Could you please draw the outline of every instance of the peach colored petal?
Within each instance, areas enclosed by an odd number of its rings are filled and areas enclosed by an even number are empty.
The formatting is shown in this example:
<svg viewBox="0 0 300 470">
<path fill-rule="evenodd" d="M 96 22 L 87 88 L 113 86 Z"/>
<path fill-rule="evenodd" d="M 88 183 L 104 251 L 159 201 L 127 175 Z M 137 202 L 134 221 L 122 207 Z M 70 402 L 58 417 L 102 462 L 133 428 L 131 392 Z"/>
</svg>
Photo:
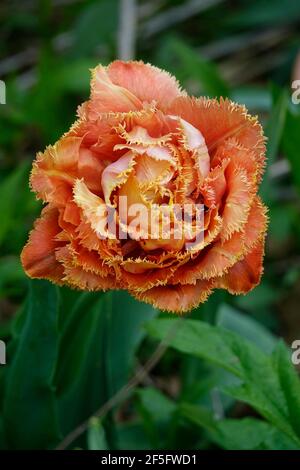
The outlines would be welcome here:
<svg viewBox="0 0 300 470">
<path fill-rule="evenodd" d="M 89 270 L 85 270 L 82 266 L 76 264 L 72 255 L 68 247 L 64 247 L 57 251 L 57 257 L 64 266 L 64 271 L 63 282 L 71 287 L 76 288 L 83 290 L 94 291 L 104 291 L 110 289 L 119 288 L 115 278 L 111 276 L 104 277 L 93 272 Z"/>
<path fill-rule="evenodd" d="M 66 203 L 70 196 L 72 186 L 77 173 L 77 167 L 79 155 L 79 150 L 81 143 L 81 138 L 75 137 L 65 137 L 60 140 L 53 146 L 47 147 L 44 153 L 39 153 L 36 160 L 33 165 L 30 181 L 32 189 L 36 192 L 38 197 L 44 201 L 62 205 Z"/>
<path fill-rule="evenodd" d="M 109 236 L 114 236 L 114 234 L 109 231 L 109 227 L 107 225 L 107 207 L 103 200 L 99 197 L 95 195 L 90 191 L 82 180 L 76 180 L 74 187 L 74 200 L 77 205 L 81 208 L 85 217 L 96 234 L 101 238 L 106 238 Z"/>
<path fill-rule="evenodd" d="M 137 95 L 131 92 L 125 87 L 112 81 L 107 68 L 99 65 L 92 71 L 91 90 L 91 99 L 89 103 L 88 115 L 88 119 L 96 119 L 101 113 L 108 112 L 127 112 L 133 110 L 142 109 L 142 104 Z"/>
<path fill-rule="evenodd" d="M 222 213 L 223 225 L 222 223 L 221 239 L 223 242 L 230 238 L 234 232 L 242 231 L 247 221 L 251 203 L 253 198 L 253 194 L 251 191 L 251 186 L 247 177 L 245 170 L 237 168 L 230 162 L 225 171 L 225 174 L 227 186 L 227 195 L 224 204 L 224 208 Z"/>
<path fill-rule="evenodd" d="M 179 313 L 183 313 L 189 311 L 201 303 L 206 301 L 212 290 L 213 286 L 211 282 L 198 280 L 195 285 L 187 285 L 165 286 L 154 287 L 144 292 L 131 292 L 134 297 L 147 303 L 154 305 L 154 307 L 164 311 Z"/>
<path fill-rule="evenodd" d="M 264 238 L 267 227 L 268 222 L 267 211 L 266 207 L 263 205 L 259 196 L 255 196 L 253 201 L 245 228 L 244 237 L 245 249 L 246 253 L 250 251 L 258 242 L 263 236 Z"/>
<path fill-rule="evenodd" d="M 254 190 L 256 187 L 258 172 L 258 167 L 257 163 L 255 159 L 255 153 L 251 150 L 244 147 L 234 138 L 226 140 L 223 144 L 219 146 L 214 155 L 212 161 L 212 167 L 220 165 L 225 161 L 230 161 L 235 167 L 242 168 L 246 172 L 249 182 L 253 183 Z"/>
<path fill-rule="evenodd" d="M 193 152 L 193 156 L 195 163 L 196 167 L 199 171 L 202 178 L 206 178 L 210 170 L 210 158 L 206 144 L 203 136 L 199 130 L 183 119 L 179 119 L 180 126 L 182 131 L 182 140 L 185 148 Z"/>
<path fill-rule="evenodd" d="M 200 191 L 203 197 L 204 204 L 208 207 L 215 207 L 220 205 L 223 197 L 225 193 L 227 185 L 226 186 L 225 170 L 228 164 L 229 160 L 222 160 L 219 166 L 214 167 L 211 171 L 208 176 L 203 183 L 201 187 Z"/>
<path fill-rule="evenodd" d="M 57 260 L 55 254 L 55 250 L 61 246 L 61 243 L 57 242 L 55 238 L 61 230 L 58 224 L 58 209 L 48 206 L 46 206 L 43 210 L 40 218 L 35 221 L 34 228 L 30 234 L 29 239 L 22 251 L 21 256 L 22 265 L 27 275 L 33 278 L 43 278 L 48 279 L 57 283 L 62 283 L 63 271 L 62 265 Z"/>
<path fill-rule="evenodd" d="M 263 171 L 265 159 L 265 140 L 262 129 L 256 117 L 249 115 L 245 107 L 238 105 L 227 99 L 220 99 L 220 101 L 206 98 L 200 98 L 178 97 L 170 106 L 167 111 L 169 114 L 176 115 L 181 117 L 195 127 L 200 130 L 205 140 L 207 146 L 210 153 L 217 149 L 219 145 L 223 144 L 225 140 L 234 137 L 245 148 L 251 151 L 254 155 L 258 166 L 259 178 L 260 180 Z"/>
<path fill-rule="evenodd" d="M 86 186 L 92 191 L 101 192 L 101 179 L 102 173 L 105 167 L 103 160 L 96 156 L 91 150 L 87 149 L 81 149 L 79 153 L 78 168 L 78 179 L 84 179 Z"/>
<path fill-rule="evenodd" d="M 66 204 L 64 209 L 63 212 L 63 220 L 68 223 L 73 224 L 71 225 L 78 226 L 80 223 L 81 219 L 80 215 L 80 211 L 77 205 L 73 200 L 69 200 Z"/>
<path fill-rule="evenodd" d="M 108 74 L 113 83 L 128 90 L 141 101 L 150 103 L 154 100 L 159 107 L 163 109 L 177 97 L 185 94 L 181 89 L 175 78 L 166 72 L 149 64 L 145 64 L 142 62 L 129 62 L 115 61 L 110 64 L 108 68 Z"/>
<path fill-rule="evenodd" d="M 126 182 L 135 165 L 135 156 L 133 152 L 129 151 L 124 155 L 116 161 L 107 166 L 104 170 L 102 174 L 101 182 L 104 195 L 105 201 L 107 205 L 112 205 L 111 196 L 115 189 L 118 188 Z"/>
<path fill-rule="evenodd" d="M 217 280 L 216 287 L 226 289 L 232 294 L 245 294 L 259 284 L 262 275 L 263 269 L 264 241 L 263 237 L 245 257 L 245 258 L 238 262 L 232 267 L 228 271 L 225 275 Z"/>
<path fill-rule="evenodd" d="M 148 186 L 154 183 L 161 184 L 168 182 L 171 178 L 174 172 L 171 170 L 169 161 L 165 160 L 158 160 L 158 161 L 148 157 L 147 155 L 140 155 L 136 160 L 135 172 L 138 182 L 142 185 Z"/>
</svg>

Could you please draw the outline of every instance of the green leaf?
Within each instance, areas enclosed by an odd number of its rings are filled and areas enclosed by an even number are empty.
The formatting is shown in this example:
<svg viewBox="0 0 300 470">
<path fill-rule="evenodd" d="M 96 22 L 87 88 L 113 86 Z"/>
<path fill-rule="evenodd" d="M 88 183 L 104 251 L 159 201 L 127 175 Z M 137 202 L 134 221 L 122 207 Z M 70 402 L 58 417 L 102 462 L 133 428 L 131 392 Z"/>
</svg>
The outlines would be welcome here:
<svg viewBox="0 0 300 470">
<path fill-rule="evenodd" d="M 179 408 L 181 415 L 188 419 L 192 422 L 201 427 L 211 432 L 215 432 L 217 428 L 217 423 L 212 414 L 208 409 L 202 406 L 197 405 L 197 406 L 187 403 L 182 403 Z"/>
<path fill-rule="evenodd" d="M 103 303 L 103 293 L 93 294 L 87 293 L 83 293 L 75 304 L 72 311 L 68 312 L 66 323 L 61 333 L 59 344 L 59 359 L 55 375 L 55 381 L 57 393 L 59 395 L 66 393 L 71 386 L 77 383 L 79 377 L 83 377 L 90 344 L 93 340 L 98 318 L 101 312 L 101 308 Z"/>
<path fill-rule="evenodd" d="M 283 434 L 279 432 L 275 427 L 264 421 L 252 418 L 215 420 L 209 410 L 203 407 L 183 403 L 179 410 L 184 417 L 198 426 L 206 430 L 210 439 L 222 448 L 228 450 L 244 450 L 267 449 L 274 450 L 293 449 L 297 448 L 294 443 Z"/>
<path fill-rule="evenodd" d="M 0 234 L 0 244 L 3 242 L 9 231 L 15 222 L 15 215 L 17 206 L 20 199 L 20 189 L 26 185 L 25 178 L 27 176 L 28 166 L 27 162 L 20 165 L 17 169 L 4 179 L 0 184 L 0 211 L 1 215 Z M 22 195 L 22 189 L 21 192 Z"/>
<path fill-rule="evenodd" d="M 13 357 L 10 359 L 9 374 L 4 397 L 4 429 L 9 448 L 18 449 L 43 449 L 50 448 L 57 443 L 59 436 L 56 405 L 53 383 L 54 370 L 57 358 L 58 344 L 57 318 L 58 314 L 58 290 L 47 281 L 35 281 L 30 283 L 30 293 L 26 311 L 22 313 L 26 316 L 20 337 L 16 339 L 17 343 Z"/>
<path fill-rule="evenodd" d="M 289 419 L 297 435 L 300 437 L 300 381 L 299 376 L 296 371 L 291 362 L 291 356 L 288 352 L 286 347 L 281 340 L 273 354 L 274 358 L 274 366 L 277 371 L 281 385 L 287 404 L 289 415 Z"/>
<path fill-rule="evenodd" d="M 274 349 L 277 341 L 273 335 L 262 325 L 249 316 L 247 316 L 241 312 L 226 304 L 222 304 L 218 310 L 217 319 L 217 325 L 235 332 L 248 339 L 249 340 L 263 351 L 270 354 Z"/>
<path fill-rule="evenodd" d="M 88 444 L 88 449 L 91 450 L 108 450 L 108 447 L 104 428 L 100 420 L 96 418 L 92 418 L 90 422 L 90 426 L 89 426 L 87 438 Z"/>
<path fill-rule="evenodd" d="M 95 293 L 86 293 L 81 296 L 72 310 L 68 312 L 69 318 L 63 322 L 64 327 L 61 335 L 59 361 L 57 367 L 55 382 L 58 390 L 61 425 L 65 434 L 80 422 L 90 416 L 127 382 L 133 365 L 135 351 L 145 334 L 142 324 L 155 316 L 157 312 L 148 305 L 137 302 L 125 292 L 121 292 Z"/>
<path fill-rule="evenodd" d="M 291 426 L 288 414 L 288 409 L 279 379 L 270 356 L 263 353 L 255 345 L 233 333 L 222 328 L 210 326 L 199 321 L 185 320 L 180 329 L 170 340 L 170 345 L 180 351 L 205 359 L 237 376 L 241 381 L 241 385 L 227 387 L 223 390 L 234 398 L 249 404 L 281 431 L 298 444 L 300 443 Z M 166 337 L 173 326 L 174 320 L 170 319 L 160 319 L 151 321 L 147 328 L 150 334 L 160 340 Z"/>
<path fill-rule="evenodd" d="M 241 378 L 243 377 L 243 370 L 241 366 L 239 355 L 233 349 L 231 343 L 235 335 L 220 328 L 214 328 L 200 321 L 190 320 L 184 320 L 179 328 L 170 340 L 170 346 L 182 352 L 206 359 L 212 362 L 216 365 L 223 368 Z M 166 338 L 174 326 L 174 319 L 157 319 L 148 323 L 147 328 L 148 332 L 154 337 L 161 340 Z M 221 332 L 224 332 L 225 337 L 231 340 L 231 341 L 224 341 Z"/>
</svg>

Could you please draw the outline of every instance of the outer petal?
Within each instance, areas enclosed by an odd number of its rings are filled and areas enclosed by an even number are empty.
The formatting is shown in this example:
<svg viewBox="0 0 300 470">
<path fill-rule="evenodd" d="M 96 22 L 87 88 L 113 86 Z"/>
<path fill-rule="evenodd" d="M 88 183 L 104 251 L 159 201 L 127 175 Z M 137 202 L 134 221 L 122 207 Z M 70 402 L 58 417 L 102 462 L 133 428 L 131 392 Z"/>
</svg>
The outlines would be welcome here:
<svg viewBox="0 0 300 470">
<path fill-rule="evenodd" d="M 238 262 L 222 277 L 217 282 L 216 287 L 222 288 L 227 290 L 232 294 L 245 294 L 259 284 L 263 270 L 264 240 L 264 236 L 257 245 L 248 253 L 244 259 Z"/>
<path fill-rule="evenodd" d="M 142 61 L 138 62 L 129 62 L 115 61 L 110 64 L 108 68 L 108 75 L 114 84 L 125 88 L 128 90 L 141 101 L 150 103 L 155 100 L 159 108 L 164 109 L 176 98 L 186 94 L 181 91 L 180 87 L 175 78 L 168 73 L 160 69 L 149 64 L 144 64 Z"/>
<path fill-rule="evenodd" d="M 142 109 L 142 104 L 138 97 L 127 88 L 120 83 L 113 81 L 112 80 L 108 73 L 108 69 L 99 64 L 92 72 L 91 91 L 91 99 L 86 108 L 88 118 L 94 120 L 102 113 L 119 112 L 128 112 L 133 110 Z"/>
<path fill-rule="evenodd" d="M 47 202 L 54 203 L 61 206 L 65 204 L 72 194 L 72 186 L 77 173 L 77 168 L 79 156 L 79 151 L 82 139 L 79 137 L 70 136 L 61 138 L 54 146 L 48 146 L 44 153 L 39 153 L 35 162 L 34 162 L 30 180 L 32 188 L 37 194 L 37 196 Z"/>
<path fill-rule="evenodd" d="M 225 170 L 228 165 L 229 161 L 224 159 L 219 166 L 215 166 L 205 180 L 200 190 L 203 197 L 204 204 L 208 207 L 216 207 L 220 205 L 226 190 L 226 185 Z"/>
<path fill-rule="evenodd" d="M 58 249 L 57 256 L 64 267 L 64 273 L 63 282 L 67 284 L 71 287 L 78 288 L 82 290 L 87 290 L 91 291 L 98 290 L 104 291 L 108 289 L 118 288 L 115 278 L 110 276 L 103 277 L 102 273 L 99 275 L 89 269 L 91 268 L 86 269 L 82 266 L 78 265 L 78 262 L 74 258 L 68 246 Z"/>
<path fill-rule="evenodd" d="M 61 230 L 58 224 L 58 218 L 59 214 L 57 209 L 49 206 L 46 206 L 42 212 L 41 217 L 35 221 L 34 228 L 30 234 L 28 242 L 23 249 L 21 256 L 21 261 L 24 269 L 28 276 L 32 278 L 43 278 L 51 280 L 57 283 L 61 283 L 63 275 L 63 270 L 62 266 L 57 260 L 55 254 L 55 250 L 63 245 L 55 239 L 56 237 Z"/>
<path fill-rule="evenodd" d="M 227 273 L 230 268 L 252 250 L 252 249 L 264 235 L 267 223 L 266 210 L 257 196 L 252 204 L 247 222 L 243 233 L 235 232 L 232 237 L 224 242 L 218 240 L 201 252 L 198 257 L 179 268 L 176 272 L 174 278 L 176 281 L 185 284 L 195 283 L 199 279 L 211 279 L 219 277 Z"/>
<path fill-rule="evenodd" d="M 253 197 L 252 189 L 247 177 L 245 170 L 239 168 L 235 168 L 230 162 L 225 172 L 228 193 L 224 202 L 224 208 L 222 214 L 223 223 L 220 236 L 222 241 L 229 239 L 234 232 L 242 231 L 247 221 L 249 212 Z"/>
<path fill-rule="evenodd" d="M 168 109 L 168 113 L 180 116 L 195 127 L 200 130 L 204 138 L 210 154 L 217 149 L 219 145 L 223 144 L 225 140 L 233 137 L 254 155 L 258 166 L 259 176 L 261 176 L 263 170 L 265 157 L 265 141 L 261 127 L 257 120 L 257 118 L 249 115 L 245 107 L 236 104 L 227 99 L 221 99 L 220 101 L 204 98 L 197 99 L 186 97 L 182 97 L 175 100 Z"/>
<path fill-rule="evenodd" d="M 150 304 L 159 309 L 171 312 L 181 313 L 186 312 L 199 305 L 199 303 L 205 302 L 212 290 L 213 284 L 207 281 L 198 281 L 195 285 L 182 285 L 159 287 L 155 287 L 145 292 L 139 293 L 131 292 L 136 298 Z"/>
</svg>

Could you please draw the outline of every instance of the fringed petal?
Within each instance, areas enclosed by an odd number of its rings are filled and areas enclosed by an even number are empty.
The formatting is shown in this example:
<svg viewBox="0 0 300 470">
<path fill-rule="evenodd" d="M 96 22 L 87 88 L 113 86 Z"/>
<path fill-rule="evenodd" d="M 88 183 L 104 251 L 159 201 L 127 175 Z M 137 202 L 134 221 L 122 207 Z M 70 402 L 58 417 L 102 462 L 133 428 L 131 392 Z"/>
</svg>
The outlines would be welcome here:
<svg viewBox="0 0 300 470">
<path fill-rule="evenodd" d="M 182 92 L 178 83 L 175 78 L 166 72 L 149 64 L 145 64 L 142 62 L 123 62 L 118 60 L 110 64 L 108 68 L 108 74 L 113 83 L 128 90 L 142 102 L 146 102 L 150 103 L 154 101 L 157 103 L 157 106 L 163 109 L 177 97 L 185 95 L 185 92 Z"/>
<path fill-rule="evenodd" d="M 167 286 L 155 287 L 144 292 L 131 292 L 137 299 L 153 305 L 154 307 L 164 311 L 179 313 L 187 312 L 199 305 L 201 303 L 205 302 L 212 291 L 213 283 L 206 281 L 197 281 L 196 285 L 185 285 Z"/>
<path fill-rule="evenodd" d="M 237 262 L 224 276 L 216 280 L 216 287 L 226 289 L 232 294 L 245 294 L 251 290 L 259 284 L 263 271 L 264 241 L 264 236 L 242 260 Z"/>
<path fill-rule="evenodd" d="M 24 269 L 28 276 L 32 278 L 44 278 L 60 284 L 62 282 L 63 272 L 62 266 L 57 260 L 54 251 L 63 245 L 55 239 L 61 230 L 58 224 L 58 210 L 50 206 L 46 206 L 43 210 L 40 218 L 36 220 L 34 227 L 30 234 L 29 239 L 21 254 L 21 261 Z"/>
</svg>

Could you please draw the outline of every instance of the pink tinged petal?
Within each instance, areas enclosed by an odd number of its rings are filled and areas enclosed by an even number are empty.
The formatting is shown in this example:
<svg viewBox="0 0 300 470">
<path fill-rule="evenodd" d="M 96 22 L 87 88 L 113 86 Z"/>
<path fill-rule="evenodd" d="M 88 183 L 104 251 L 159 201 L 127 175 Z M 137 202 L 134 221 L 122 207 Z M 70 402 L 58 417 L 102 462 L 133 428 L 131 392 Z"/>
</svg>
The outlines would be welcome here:
<svg viewBox="0 0 300 470">
<path fill-rule="evenodd" d="M 63 272 L 62 266 L 57 260 L 55 255 L 56 249 L 60 247 L 61 243 L 55 239 L 61 230 L 58 224 L 58 219 L 59 213 L 57 209 L 48 205 L 43 210 L 40 218 L 36 220 L 34 227 L 30 234 L 29 239 L 22 252 L 21 257 L 22 264 L 25 271 L 31 278 L 42 278 L 51 280 L 58 283 L 61 283 Z"/>
<path fill-rule="evenodd" d="M 170 165 L 168 161 L 157 161 L 152 159 L 145 155 L 141 155 L 137 160 L 137 163 L 135 167 L 135 173 L 138 181 L 142 184 L 147 184 L 152 183 L 159 180 L 161 184 L 166 184 L 172 177 L 174 171 L 170 171 Z"/>
<path fill-rule="evenodd" d="M 142 102 L 146 102 L 150 103 L 155 101 L 159 107 L 163 109 L 166 107 L 177 97 L 186 95 L 181 90 L 175 78 L 168 73 L 158 68 L 142 62 L 131 62 L 115 61 L 110 64 L 108 68 L 108 73 L 110 78 L 114 84 L 125 88 L 128 90 Z"/>
<path fill-rule="evenodd" d="M 53 146 L 47 147 L 44 153 L 39 153 L 33 165 L 30 181 L 32 189 L 37 193 L 38 198 L 42 199 L 46 202 L 51 202 L 60 206 L 66 203 L 70 196 L 72 187 L 77 174 L 77 168 L 79 156 L 79 149 L 83 138 L 71 137 L 64 137 Z"/>
<path fill-rule="evenodd" d="M 107 207 L 103 200 L 99 197 L 92 193 L 87 187 L 85 183 L 81 180 L 76 180 L 73 191 L 74 195 L 74 200 L 77 205 L 81 208 L 85 217 L 89 223 L 92 228 L 96 233 L 99 237 L 106 238 L 109 236 L 107 225 Z M 113 232 L 111 235 L 114 236 Z"/>
<path fill-rule="evenodd" d="M 90 190 L 95 191 L 101 191 L 101 176 L 105 166 L 102 160 L 98 157 L 92 152 L 88 149 L 81 149 L 79 153 L 78 168 L 78 175 L 79 179 L 83 178 L 86 184 Z"/>
<path fill-rule="evenodd" d="M 147 147 L 150 146 L 155 146 L 159 145 L 160 146 L 170 141 L 172 138 L 171 134 L 167 134 L 156 137 L 151 136 L 148 131 L 146 127 L 143 127 L 139 125 L 135 125 L 130 131 L 126 131 L 123 125 L 117 128 L 117 131 L 121 134 L 122 138 L 126 140 L 128 144 L 136 144 Z"/>
<path fill-rule="evenodd" d="M 175 165 L 176 162 L 169 149 L 156 145 L 150 145 L 147 147 L 137 144 L 118 144 L 114 146 L 114 151 L 127 149 L 131 150 L 140 155 L 146 154 L 156 160 L 162 160 L 167 161 Z"/>
<path fill-rule="evenodd" d="M 203 136 L 199 130 L 189 123 L 183 119 L 177 118 L 179 120 L 181 128 L 182 128 L 184 144 L 187 149 L 193 152 L 193 158 L 194 156 L 196 166 L 200 171 L 202 178 L 206 178 L 210 170 L 210 158 L 206 144 Z"/>
<path fill-rule="evenodd" d="M 221 240 L 225 241 L 231 237 L 233 233 L 242 231 L 248 219 L 250 208 L 253 198 L 253 194 L 251 191 L 251 186 L 247 177 L 245 170 L 236 168 L 232 165 L 229 165 L 226 170 L 225 174 L 227 182 L 227 187 L 228 193 L 224 205 L 223 214 L 222 212 L 223 224 L 221 234 Z"/>
<path fill-rule="evenodd" d="M 208 176 L 205 180 L 200 190 L 203 197 L 204 204 L 208 207 L 216 207 L 220 205 L 223 197 L 225 193 L 227 185 L 225 175 L 225 170 L 228 164 L 228 160 L 224 160 L 221 165 L 216 167 L 212 169 Z"/>
<path fill-rule="evenodd" d="M 135 163 L 134 156 L 133 152 L 129 151 L 115 162 L 107 166 L 104 170 L 102 174 L 101 182 L 104 195 L 105 201 L 107 205 L 112 205 L 111 196 L 114 190 L 119 187 L 126 182 L 129 176 L 133 169 Z"/>
<path fill-rule="evenodd" d="M 100 115 L 99 114 L 107 112 L 127 112 L 140 109 L 142 108 L 142 103 L 138 98 L 125 87 L 116 83 L 113 83 L 106 68 L 99 64 L 93 71 L 91 85 L 91 99 L 85 110 L 88 108 L 89 117 L 93 119 Z"/>
<path fill-rule="evenodd" d="M 169 114 L 179 116 L 201 131 L 205 139 L 208 148 L 210 152 L 217 149 L 227 139 L 234 137 L 245 148 L 252 151 L 258 166 L 258 179 L 262 175 L 265 159 L 265 139 L 263 135 L 262 128 L 256 117 L 250 116 L 245 107 L 236 104 L 227 99 L 216 100 L 207 98 L 201 98 L 197 99 L 188 97 L 183 97 L 175 100 L 168 110 Z"/>
</svg>

